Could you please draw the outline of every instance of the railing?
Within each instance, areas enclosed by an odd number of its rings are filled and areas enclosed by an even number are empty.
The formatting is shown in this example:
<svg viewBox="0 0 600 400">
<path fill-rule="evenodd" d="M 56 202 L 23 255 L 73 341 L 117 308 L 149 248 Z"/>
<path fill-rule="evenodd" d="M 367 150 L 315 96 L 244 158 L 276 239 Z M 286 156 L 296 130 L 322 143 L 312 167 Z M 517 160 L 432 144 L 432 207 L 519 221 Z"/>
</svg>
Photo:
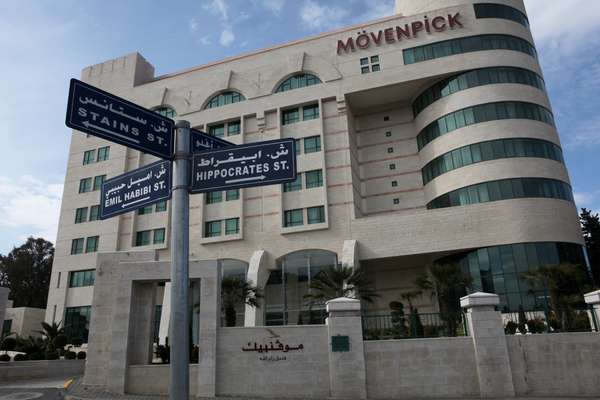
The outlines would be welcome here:
<svg viewBox="0 0 600 400">
<path fill-rule="evenodd" d="M 558 312 L 550 310 L 525 311 L 510 313 L 503 313 L 502 316 L 506 334 L 528 334 L 549 333 L 572 332 L 587 332 L 594 331 L 598 332 L 599 325 L 594 312 L 592 308 L 568 309 Z"/>
<path fill-rule="evenodd" d="M 467 336 L 466 321 L 465 316 L 461 313 L 451 318 L 444 318 L 438 313 L 414 313 L 407 315 L 362 315 L 363 335 L 364 340 L 408 339 L 413 338 L 426 338 L 456 336 Z"/>
</svg>

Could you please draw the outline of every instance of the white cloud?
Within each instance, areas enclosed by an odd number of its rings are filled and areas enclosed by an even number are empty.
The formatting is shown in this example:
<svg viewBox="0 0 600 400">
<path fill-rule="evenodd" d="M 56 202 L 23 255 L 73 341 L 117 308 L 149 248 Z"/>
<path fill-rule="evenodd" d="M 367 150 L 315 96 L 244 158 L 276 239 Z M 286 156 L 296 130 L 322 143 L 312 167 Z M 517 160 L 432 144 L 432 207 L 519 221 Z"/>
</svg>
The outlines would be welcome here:
<svg viewBox="0 0 600 400">
<path fill-rule="evenodd" d="M 202 5 L 203 9 L 209 12 L 214 15 L 218 16 L 224 21 L 228 20 L 228 15 L 229 7 L 225 0 L 209 0 Z"/>
<path fill-rule="evenodd" d="M 190 31 L 195 32 L 198 30 L 199 26 L 198 22 L 195 18 L 191 18 L 189 22 L 189 27 Z"/>
<path fill-rule="evenodd" d="M 310 30 L 314 30 L 329 29 L 337 27 L 343 24 L 345 20 L 350 14 L 350 9 L 334 5 L 322 5 L 312 0 L 308 0 L 303 3 L 300 11 L 301 19 L 305 27 Z"/>
<path fill-rule="evenodd" d="M 219 42 L 222 46 L 227 47 L 229 47 L 234 41 L 235 40 L 235 36 L 233 32 L 230 28 L 227 27 L 222 30 L 219 40 Z"/>
<path fill-rule="evenodd" d="M 568 135 L 565 135 L 565 143 L 564 147 L 568 150 L 574 150 L 583 147 L 588 148 L 594 146 L 600 145 L 600 116 L 595 116 L 594 118 L 586 119 L 574 126 L 568 126 Z"/>
<path fill-rule="evenodd" d="M 367 13 L 360 15 L 360 21 L 368 21 L 394 15 L 395 11 L 394 10 L 395 4 L 395 0 L 365 0 L 365 6 L 367 9 Z"/>
<path fill-rule="evenodd" d="M 203 36 L 198 40 L 201 44 L 206 46 L 212 44 L 212 42 L 210 38 L 210 36 Z"/>
<path fill-rule="evenodd" d="M 272 12 L 276 14 L 280 13 L 285 5 L 286 0 L 262 0 L 261 2 L 263 7 L 269 11 Z"/>
<path fill-rule="evenodd" d="M 600 211 L 600 189 L 595 191 L 587 192 L 582 192 L 574 191 L 573 195 L 577 208 L 587 208 L 596 211 Z"/>
<path fill-rule="evenodd" d="M 59 217 L 63 185 L 56 183 L 46 183 L 27 175 L 17 179 L 0 176 L 0 226 L 16 228 L 21 232 L 19 239 L 25 238 L 29 236 L 42 237 L 55 243 Z"/>
</svg>

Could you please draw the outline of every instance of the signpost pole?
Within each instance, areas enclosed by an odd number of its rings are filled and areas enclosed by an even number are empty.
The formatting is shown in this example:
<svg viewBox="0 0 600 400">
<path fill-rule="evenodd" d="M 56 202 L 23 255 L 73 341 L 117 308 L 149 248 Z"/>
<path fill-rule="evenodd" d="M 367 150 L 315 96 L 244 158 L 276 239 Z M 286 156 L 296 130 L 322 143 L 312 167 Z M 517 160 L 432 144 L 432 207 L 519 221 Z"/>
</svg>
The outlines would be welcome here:
<svg viewBox="0 0 600 400">
<path fill-rule="evenodd" d="M 171 226 L 171 313 L 169 329 L 170 357 L 170 370 L 169 393 L 171 400 L 188 400 L 189 394 L 189 325 L 188 304 L 189 270 L 189 205 L 190 145 L 190 122 L 181 120 L 176 123 L 175 146 L 175 155 L 173 163 L 173 174 Z"/>
</svg>

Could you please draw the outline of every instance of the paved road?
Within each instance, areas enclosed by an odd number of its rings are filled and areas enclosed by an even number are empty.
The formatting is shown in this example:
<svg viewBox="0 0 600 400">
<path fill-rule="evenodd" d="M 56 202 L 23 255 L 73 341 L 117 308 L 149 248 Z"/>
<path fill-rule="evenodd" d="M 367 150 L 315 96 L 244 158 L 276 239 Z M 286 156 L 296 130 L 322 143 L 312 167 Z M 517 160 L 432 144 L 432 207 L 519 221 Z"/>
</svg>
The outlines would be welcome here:
<svg viewBox="0 0 600 400">
<path fill-rule="evenodd" d="M 34 380 L 26 381 L 4 382 L 0 383 L 0 400 L 28 400 L 32 399 L 49 400 L 60 400 L 64 399 L 64 389 L 65 379 L 55 380 Z"/>
</svg>

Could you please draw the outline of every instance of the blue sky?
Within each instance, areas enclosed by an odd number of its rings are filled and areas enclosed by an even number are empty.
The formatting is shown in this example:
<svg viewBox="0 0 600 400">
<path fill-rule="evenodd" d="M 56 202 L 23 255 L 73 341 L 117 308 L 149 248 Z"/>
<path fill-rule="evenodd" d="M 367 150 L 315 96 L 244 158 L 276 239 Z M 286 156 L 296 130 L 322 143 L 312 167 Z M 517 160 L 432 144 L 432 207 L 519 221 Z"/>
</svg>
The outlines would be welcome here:
<svg viewBox="0 0 600 400">
<path fill-rule="evenodd" d="M 339 27 L 392 14 L 394 0 L 226 0 L 162 1 L 131 0 L 127 1 L 34 0 L 0 3 L 0 85 L 2 92 L 0 99 L 0 137 L 2 145 L 0 152 L 0 253 L 5 254 L 31 234 L 55 240 L 71 131 L 64 126 L 68 79 L 79 76 L 83 67 L 137 51 L 153 64 L 158 75 L 172 72 L 237 54 L 300 38 Z M 600 0 L 525 0 L 562 141 L 578 206 L 600 211 L 600 99 L 600 48 L 597 44 L 600 31 Z"/>
</svg>

